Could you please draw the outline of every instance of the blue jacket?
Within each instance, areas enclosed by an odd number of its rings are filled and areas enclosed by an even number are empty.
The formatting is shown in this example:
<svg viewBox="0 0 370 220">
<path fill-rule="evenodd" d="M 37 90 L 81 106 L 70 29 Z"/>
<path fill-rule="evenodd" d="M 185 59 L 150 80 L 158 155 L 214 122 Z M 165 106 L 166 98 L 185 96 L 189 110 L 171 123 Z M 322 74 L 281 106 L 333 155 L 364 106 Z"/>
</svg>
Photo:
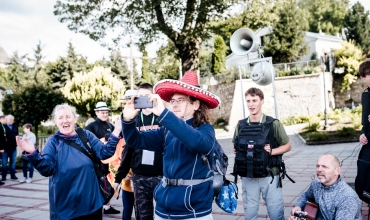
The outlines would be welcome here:
<svg viewBox="0 0 370 220">
<path fill-rule="evenodd" d="M 94 169 L 92 160 L 78 150 L 68 145 L 59 138 L 64 138 L 73 141 L 85 149 L 84 145 L 77 135 L 70 136 L 66 136 L 58 132 L 49 138 L 41 154 L 37 151 L 27 155 L 34 167 L 44 176 L 49 177 L 49 191 L 50 213 L 50 219 L 57 220 L 70 219 L 90 214 L 103 206 L 104 201 L 100 191 L 97 178 Z M 119 138 L 111 134 L 109 142 L 105 145 L 90 132 L 86 130 L 84 130 L 87 135 L 90 145 L 94 153 L 98 158 L 103 159 L 111 157 L 114 153 Z"/>
<path fill-rule="evenodd" d="M 197 179 L 206 179 L 213 176 L 209 163 L 204 163 L 202 159 L 202 154 L 207 155 L 213 155 L 213 145 L 215 141 L 215 135 L 213 127 L 209 124 L 204 124 L 196 128 L 192 127 L 192 119 L 187 120 L 186 123 L 178 118 L 166 108 L 161 115 L 156 120 L 162 125 L 159 129 L 145 132 L 140 132 L 136 129 L 134 120 L 130 121 L 122 121 L 122 125 L 123 135 L 128 146 L 136 148 L 146 149 L 152 151 L 163 152 L 163 169 L 164 177 L 171 179 L 182 179 L 186 180 Z M 191 186 L 164 186 L 162 181 L 154 190 L 154 198 L 156 201 L 156 214 L 162 218 L 175 219 L 197 218 L 210 214 L 212 210 L 213 192 L 211 180 L 200 184 Z"/>
</svg>

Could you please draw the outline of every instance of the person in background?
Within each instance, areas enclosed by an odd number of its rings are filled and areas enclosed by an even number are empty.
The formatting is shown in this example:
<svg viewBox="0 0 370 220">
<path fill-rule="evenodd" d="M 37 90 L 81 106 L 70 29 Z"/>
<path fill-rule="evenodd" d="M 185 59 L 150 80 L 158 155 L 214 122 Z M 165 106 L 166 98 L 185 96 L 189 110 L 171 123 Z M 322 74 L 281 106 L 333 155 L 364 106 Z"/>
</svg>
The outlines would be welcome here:
<svg viewBox="0 0 370 220">
<path fill-rule="evenodd" d="M 160 183 L 163 175 L 163 156 L 162 152 L 152 151 L 127 147 L 124 151 L 122 157 L 122 162 L 119 169 L 120 176 L 124 178 L 131 168 L 133 173 L 132 181 L 135 200 L 135 218 L 142 220 L 154 219 L 154 212 L 153 195 L 155 187 Z M 136 127 L 141 132 L 145 132 L 157 129 L 161 126 L 160 125 L 157 120 L 157 116 L 145 109 L 142 109 L 136 117 Z M 137 91 L 137 96 L 148 96 L 153 94 L 153 85 L 146 83 L 140 85 Z M 117 184 L 121 182 L 122 178 L 119 178 L 115 183 L 115 188 L 117 188 Z M 130 100 L 126 94 L 126 101 Z"/>
<path fill-rule="evenodd" d="M 33 174 L 34 169 L 32 163 L 31 164 L 28 160 L 22 159 L 22 166 L 23 174 L 24 178 L 20 180 L 20 183 L 24 183 L 25 182 L 30 183 L 32 182 Z M 24 141 L 27 139 L 32 143 L 35 145 L 36 143 L 36 137 L 34 133 L 32 131 L 32 125 L 30 124 L 24 124 L 23 127 L 24 134 L 22 138 L 23 142 Z M 29 169 L 29 175 L 27 178 L 27 169 Z M 25 150 L 24 152 L 23 150 L 22 154 L 26 154 Z"/>
<path fill-rule="evenodd" d="M 109 122 L 109 112 L 112 110 L 106 106 L 108 105 L 104 102 L 98 102 L 95 109 L 95 113 L 97 117 L 95 121 L 89 124 L 85 127 L 85 129 L 91 132 L 99 139 L 100 139 L 103 143 L 106 135 L 110 136 L 108 135 L 113 131 L 115 127 Z M 106 214 L 118 214 L 121 212 L 120 211 L 111 206 L 109 202 L 103 206 L 103 213 Z M 105 175 L 108 175 L 110 171 L 109 170 L 109 165 L 107 164 L 103 164 Z"/>
<path fill-rule="evenodd" d="M 303 210 L 307 201 L 313 201 L 318 204 L 319 208 L 316 219 L 358 220 L 362 219 L 361 212 L 361 201 L 354 190 L 340 177 L 341 169 L 339 161 L 336 156 L 330 154 L 326 154 L 319 157 L 316 164 L 316 179 L 311 184 L 307 191 L 306 191 L 300 196 L 290 214 L 291 214 L 290 220 L 295 220 L 294 213 Z"/>
<path fill-rule="evenodd" d="M 49 191 L 50 219 L 55 220 L 76 220 L 86 219 L 102 220 L 102 208 L 104 201 L 96 173 L 94 171 L 94 163 L 91 158 L 72 146 L 69 142 L 73 142 L 84 150 L 89 152 L 85 145 L 80 138 L 76 131 L 76 126 L 77 114 L 74 108 L 66 104 L 56 105 L 52 115 L 59 130 L 47 140 L 42 153 L 40 153 L 28 139 L 22 140 L 17 136 L 17 143 L 27 154 L 28 159 L 39 172 L 44 176 L 49 177 Z M 111 157 L 115 153 L 116 146 L 120 139 L 119 136 L 121 132 L 121 123 L 119 119 L 115 122 L 115 128 L 112 133 L 107 144 L 102 143 L 94 134 L 87 130 L 84 130 L 92 151 L 95 157 L 101 160 Z"/>
<path fill-rule="evenodd" d="M 2 156 L 3 151 L 4 153 L 5 146 L 7 143 L 6 133 L 7 131 L 6 120 L 4 115 L 1 115 L 0 118 L 0 156 Z M 4 185 L 5 183 L 0 180 L 0 185 Z"/>
<path fill-rule="evenodd" d="M 85 127 L 86 127 L 90 124 L 96 120 L 93 118 L 88 118 L 85 123 Z"/>
<path fill-rule="evenodd" d="M 5 181 L 8 171 L 8 158 L 10 159 L 9 163 L 11 179 L 14 180 L 18 180 L 18 179 L 15 174 L 16 170 L 15 171 L 16 157 L 17 151 L 16 146 L 17 148 L 16 138 L 19 134 L 18 130 L 18 126 L 14 124 L 14 116 L 10 115 L 6 115 L 6 122 L 7 126 L 6 126 L 8 129 L 6 133 L 7 143 L 5 146 L 4 151 L 2 154 L 2 181 Z"/>
</svg>

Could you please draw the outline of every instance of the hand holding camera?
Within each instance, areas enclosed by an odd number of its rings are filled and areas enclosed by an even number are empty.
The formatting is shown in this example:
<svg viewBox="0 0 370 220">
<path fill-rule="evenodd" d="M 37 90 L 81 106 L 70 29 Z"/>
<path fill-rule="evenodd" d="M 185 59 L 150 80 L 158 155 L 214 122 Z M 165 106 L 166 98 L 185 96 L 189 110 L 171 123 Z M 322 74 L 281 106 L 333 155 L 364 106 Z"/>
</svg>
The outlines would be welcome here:
<svg viewBox="0 0 370 220">
<path fill-rule="evenodd" d="M 294 218 L 298 220 L 305 219 L 306 219 L 308 214 L 307 212 L 301 211 L 296 211 L 298 212 L 294 212 L 294 216 L 297 218 Z"/>
</svg>

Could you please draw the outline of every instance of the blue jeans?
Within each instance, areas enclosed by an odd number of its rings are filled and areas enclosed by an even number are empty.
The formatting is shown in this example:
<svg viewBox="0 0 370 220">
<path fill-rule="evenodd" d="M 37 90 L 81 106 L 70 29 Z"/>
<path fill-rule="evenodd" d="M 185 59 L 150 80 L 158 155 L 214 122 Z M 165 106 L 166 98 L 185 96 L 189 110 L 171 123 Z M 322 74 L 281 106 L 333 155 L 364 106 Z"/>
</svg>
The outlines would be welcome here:
<svg viewBox="0 0 370 220">
<path fill-rule="evenodd" d="M 129 192 L 124 190 L 122 190 L 122 199 L 123 207 L 122 220 L 131 220 L 131 216 L 133 211 L 134 201 L 134 194 L 133 192 Z"/>
<path fill-rule="evenodd" d="M 2 154 L 2 178 L 5 179 L 7 175 L 8 169 L 8 157 L 10 160 L 10 171 L 11 177 L 13 177 L 15 176 L 15 172 L 16 156 L 17 150 L 15 149 L 11 151 L 4 151 Z"/>
<path fill-rule="evenodd" d="M 22 166 L 23 174 L 24 178 L 27 178 L 27 168 L 29 168 L 29 178 L 33 178 L 33 174 L 34 170 L 32 163 L 31 163 L 27 160 L 22 160 Z"/>
</svg>

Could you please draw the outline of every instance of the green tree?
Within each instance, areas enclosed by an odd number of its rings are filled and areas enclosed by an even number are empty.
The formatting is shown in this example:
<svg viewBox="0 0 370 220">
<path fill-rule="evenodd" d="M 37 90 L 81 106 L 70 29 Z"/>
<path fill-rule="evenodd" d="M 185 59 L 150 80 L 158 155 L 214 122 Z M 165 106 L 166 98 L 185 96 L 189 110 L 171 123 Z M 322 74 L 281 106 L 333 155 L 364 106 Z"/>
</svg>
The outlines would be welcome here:
<svg viewBox="0 0 370 220">
<path fill-rule="evenodd" d="M 264 56 L 273 56 L 273 63 L 279 63 L 290 62 L 298 60 L 305 54 L 307 53 L 307 47 L 304 42 L 304 34 L 302 30 L 306 29 L 308 25 L 307 21 L 305 21 L 302 10 L 297 7 L 296 0 L 287 0 L 286 4 L 281 8 L 278 12 L 279 21 L 273 26 L 273 33 L 265 37 Z"/>
<path fill-rule="evenodd" d="M 353 82 L 357 80 L 357 77 L 359 66 L 363 58 L 362 57 L 362 53 L 360 48 L 355 46 L 353 41 L 351 39 L 349 42 L 345 41 L 342 42 L 342 47 L 336 50 L 335 51 L 336 64 L 336 68 L 344 70 L 340 72 L 335 72 L 335 79 L 337 79 L 341 80 L 340 90 L 341 92 L 350 90 L 350 87 Z"/>
<path fill-rule="evenodd" d="M 300 8 L 306 10 L 308 14 L 308 18 L 309 26 L 308 31 L 314 32 L 318 33 L 320 30 L 325 33 L 334 35 L 341 32 L 341 29 L 343 24 L 343 20 L 347 12 L 347 9 L 349 5 L 349 0 L 299 0 L 298 4 Z"/>
<path fill-rule="evenodd" d="M 34 50 L 33 48 L 34 53 L 33 58 L 28 59 L 32 62 L 32 65 L 30 69 L 31 75 L 32 75 L 31 78 L 27 84 L 31 83 L 42 84 L 47 84 L 49 79 L 49 77 L 46 73 L 45 71 L 44 64 L 43 60 L 44 56 L 42 53 L 43 48 L 41 44 L 41 41 L 39 41 Z"/>
<path fill-rule="evenodd" d="M 114 110 L 116 110 L 120 107 L 120 103 L 119 98 L 124 94 L 125 88 L 122 81 L 112 74 L 110 68 L 106 68 L 98 66 L 95 66 L 90 72 L 86 73 L 82 72 L 76 73 L 72 79 L 67 81 L 65 86 L 61 90 L 65 97 L 67 98 L 71 105 L 75 106 L 78 113 L 84 116 L 90 116 L 90 117 L 94 115 L 94 108 L 97 102 L 100 101 L 105 100 L 107 104 Z"/>
<path fill-rule="evenodd" d="M 226 45 L 230 45 L 230 39 L 233 33 L 238 29 L 244 27 L 254 30 L 268 26 L 277 23 L 279 18 L 278 16 L 278 12 L 283 5 L 286 0 L 266 0 L 262 1 L 258 0 L 250 0 L 246 2 L 245 10 L 242 11 L 242 13 L 234 15 L 235 16 L 229 16 L 225 19 L 218 19 L 212 20 L 207 24 L 212 32 L 213 33 L 222 37 Z M 230 54 L 232 52 L 228 46 L 227 49 L 226 54 Z"/>
<path fill-rule="evenodd" d="M 226 45 L 222 37 L 220 36 L 216 36 L 214 42 L 214 50 L 212 54 L 212 66 L 213 72 L 217 74 L 226 69 L 225 65 L 226 59 Z"/>
<path fill-rule="evenodd" d="M 369 11 L 365 11 L 364 7 L 358 2 L 353 5 L 344 18 L 343 26 L 347 28 L 348 32 L 346 34 L 347 39 L 351 39 L 354 40 L 355 44 L 361 48 L 363 53 L 365 54 L 369 54 L 370 50 L 370 15 Z"/>
<path fill-rule="evenodd" d="M 208 38 L 209 34 L 207 30 L 207 22 L 224 16 L 225 11 L 236 5 L 235 0 L 207 0 L 197 1 L 193 0 L 181 1 L 168 1 L 156 0 L 138 1 L 134 0 L 120 1 L 115 1 L 111 4 L 104 4 L 103 0 L 93 1 L 63 0 L 58 0 L 55 6 L 54 14 L 58 16 L 61 22 L 67 22 L 70 30 L 81 32 L 96 40 L 104 38 L 108 32 L 114 31 L 121 34 L 113 41 L 117 42 L 122 36 L 132 34 L 139 36 L 140 43 L 145 44 L 151 42 L 163 34 L 167 36 L 174 44 L 178 51 L 182 64 L 182 71 L 193 70 L 198 70 L 199 64 L 199 51 L 202 40 Z M 121 32 L 116 30 L 124 28 Z M 244 2 L 239 3 L 244 5 Z"/>
<path fill-rule="evenodd" d="M 32 85 L 16 92 L 12 95 L 6 95 L 2 103 L 2 109 L 5 114 L 12 114 L 20 125 L 27 123 L 31 123 L 35 129 L 36 136 L 38 132 L 38 127 L 42 121 L 49 119 L 50 116 L 54 108 L 57 104 L 62 104 L 66 101 L 61 92 L 53 89 L 47 86 L 38 84 L 36 85 Z"/>
<path fill-rule="evenodd" d="M 148 83 L 153 83 L 151 82 L 150 69 L 150 63 L 148 57 L 148 53 L 145 49 L 143 52 L 143 56 L 144 58 L 142 60 L 142 78 Z"/>
<path fill-rule="evenodd" d="M 80 55 L 76 53 L 74 48 L 71 42 L 69 42 L 67 53 L 67 57 L 61 57 L 53 62 L 48 62 L 45 67 L 45 73 L 49 76 L 53 89 L 56 89 L 64 87 L 65 83 L 73 77 L 74 73 L 84 71 L 89 71 L 93 66 L 88 64 L 86 57 Z"/>
<path fill-rule="evenodd" d="M 160 47 L 158 51 L 157 52 L 157 57 L 153 60 L 152 71 L 154 75 L 155 79 L 154 78 L 153 83 L 163 79 L 179 79 L 179 72 L 180 62 L 177 55 L 177 50 L 173 43 L 170 41 L 168 41 L 167 45 Z"/>
<path fill-rule="evenodd" d="M 4 84 L 8 89 L 12 89 L 14 91 L 21 90 L 19 89 L 26 85 L 25 84 L 24 82 L 28 79 L 29 79 L 30 73 L 29 75 L 30 69 L 26 64 L 26 63 L 28 59 L 28 55 L 27 54 L 23 55 L 19 55 L 17 51 L 15 51 L 12 56 L 11 56 L 3 75 Z"/>
</svg>

